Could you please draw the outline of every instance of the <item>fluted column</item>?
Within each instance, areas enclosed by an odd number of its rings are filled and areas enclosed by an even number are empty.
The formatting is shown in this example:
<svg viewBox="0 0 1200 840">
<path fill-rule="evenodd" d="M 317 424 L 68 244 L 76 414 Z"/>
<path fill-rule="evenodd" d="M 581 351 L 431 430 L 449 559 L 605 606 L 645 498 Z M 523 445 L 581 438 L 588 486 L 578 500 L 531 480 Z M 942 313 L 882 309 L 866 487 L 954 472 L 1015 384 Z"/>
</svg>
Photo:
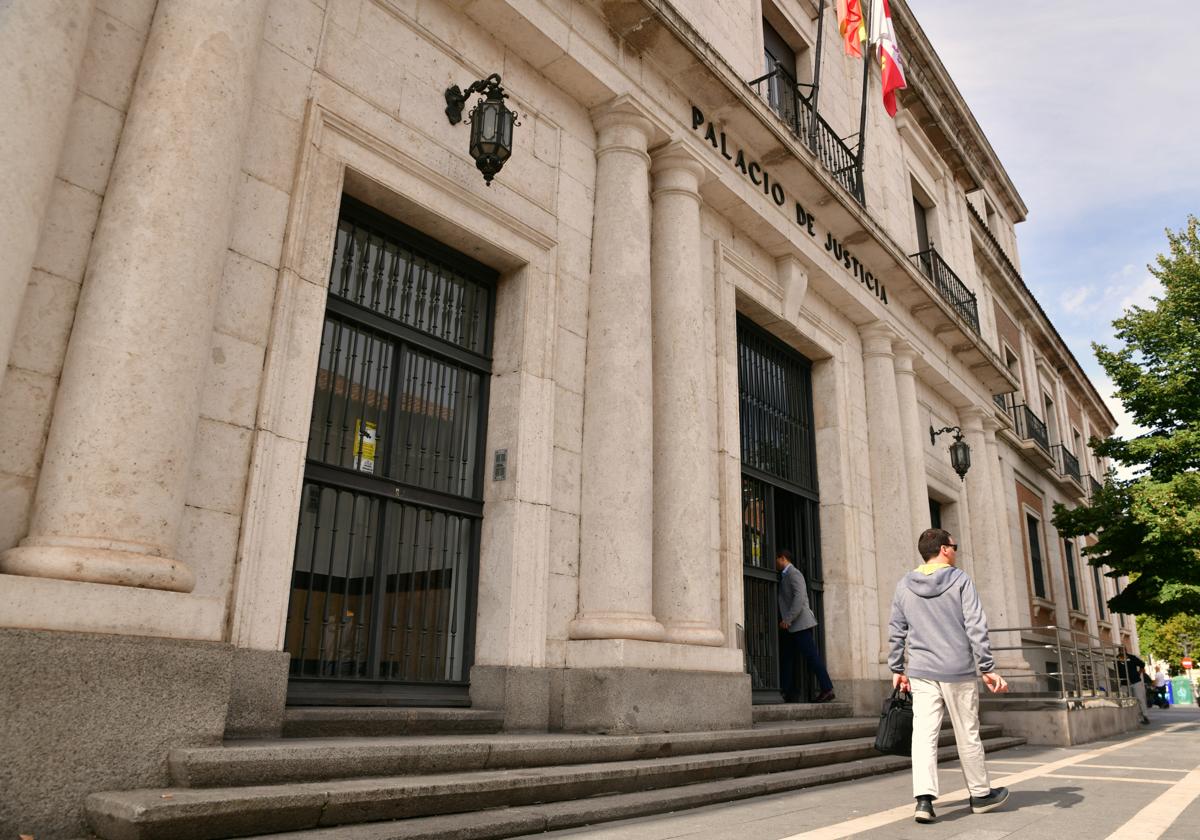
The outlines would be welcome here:
<svg viewBox="0 0 1200 840">
<path fill-rule="evenodd" d="M 597 161 L 589 300 L 582 453 L 579 612 L 570 626 L 571 639 L 617 638 L 662 640 L 665 630 L 653 615 L 653 413 L 649 164 L 648 145 L 654 127 L 632 103 L 624 100 L 599 112 L 594 119 L 597 130 Z"/>
<path fill-rule="evenodd" d="M 890 612 L 891 593 L 897 581 L 916 564 L 918 557 L 912 521 L 904 448 L 895 421 L 900 412 L 893 348 L 894 332 L 888 327 L 877 322 L 862 328 L 865 399 L 866 403 L 877 578 L 879 590 L 880 662 L 885 661 L 887 650 L 886 628 Z"/>
<path fill-rule="evenodd" d="M 914 362 L 917 354 L 914 348 L 900 341 L 894 347 L 894 362 L 901 434 L 914 539 L 930 526 L 930 517 L 925 465 L 925 443 L 928 439 L 927 423 L 923 426 L 919 420 Z"/>
<path fill-rule="evenodd" d="M 265 19 L 266 0 L 159 0 L 92 248 L 53 415 L 28 538 L 0 559 L 0 572 L 187 592 L 195 585 L 193 572 L 173 557 L 187 486 L 219 282 L 226 254 L 254 73 Z"/>
<path fill-rule="evenodd" d="M 94 7 L 94 0 L 13 0 L 0 6 L 0 114 L 6 115 L 0 122 L 0 192 L 5 198 L 6 214 L 0 230 L 0 335 L 0 381 L 4 377 L 27 284 L 29 279 L 63 146 Z"/>
<path fill-rule="evenodd" d="M 653 595 L 654 613 L 665 629 L 667 641 L 705 645 L 722 645 L 725 635 L 719 630 L 720 582 L 719 558 L 711 539 L 712 496 L 711 477 L 712 460 L 706 368 L 704 304 L 712 294 L 701 267 L 700 181 L 706 169 L 679 141 L 654 154 L 651 170 L 653 176 L 651 246 L 654 409 L 653 419 L 654 555 Z"/>
</svg>

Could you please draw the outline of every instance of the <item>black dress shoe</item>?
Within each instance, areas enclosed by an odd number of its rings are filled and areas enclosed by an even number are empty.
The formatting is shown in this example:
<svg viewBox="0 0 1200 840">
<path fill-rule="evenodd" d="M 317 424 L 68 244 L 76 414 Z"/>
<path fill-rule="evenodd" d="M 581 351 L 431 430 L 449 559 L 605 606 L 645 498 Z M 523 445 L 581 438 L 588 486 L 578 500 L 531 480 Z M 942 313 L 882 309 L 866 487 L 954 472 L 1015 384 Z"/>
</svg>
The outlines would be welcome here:
<svg viewBox="0 0 1200 840">
<path fill-rule="evenodd" d="M 986 813 L 999 807 L 1005 803 L 1009 797 L 1009 790 L 1005 787 L 992 788 L 987 796 L 981 797 L 970 797 L 971 811 L 977 814 Z"/>
<path fill-rule="evenodd" d="M 932 796 L 924 795 L 917 798 L 914 814 L 914 820 L 919 823 L 932 823 L 936 821 L 936 816 L 932 804 Z"/>
</svg>

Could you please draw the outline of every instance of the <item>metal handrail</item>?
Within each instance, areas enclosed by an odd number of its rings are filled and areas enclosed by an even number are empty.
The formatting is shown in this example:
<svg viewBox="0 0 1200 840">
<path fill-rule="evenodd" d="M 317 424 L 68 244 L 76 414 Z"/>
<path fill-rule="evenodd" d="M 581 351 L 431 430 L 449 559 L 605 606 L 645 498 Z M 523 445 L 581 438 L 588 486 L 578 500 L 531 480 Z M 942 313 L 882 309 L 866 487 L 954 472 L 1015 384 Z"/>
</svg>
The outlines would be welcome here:
<svg viewBox="0 0 1200 840">
<path fill-rule="evenodd" d="M 958 313 L 966 321 L 970 324 L 976 335 L 980 335 L 980 328 L 976 295 L 962 282 L 933 246 L 909 256 L 916 261 L 922 272 L 933 282 L 939 293 Z"/>
<path fill-rule="evenodd" d="M 1051 453 L 1047 428 L 1045 423 L 1025 404 L 1014 405 L 1012 412 L 1016 432 L 1021 439 L 1035 441 L 1047 454 Z"/>
<path fill-rule="evenodd" d="M 1036 685 L 1031 692 L 1014 692 L 1018 696 L 1022 693 L 1035 693 L 1040 694 L 1057 692 L 1061 700 L 1090 698 L 1132 697 L 1132 690 L 1119 661 L 1122 646 L 1106 642 L 1088 632 L 1051 625 L 1033 626 L 994 628 L 991 633 L 1016 633 L 1020 641 L 1019 645 L 993 646 L 992 651 L 1054 651 L 1058 670 L 1032 670 L 1027 674 L 1006 675 L 1007 679 L 1021 679 L 1046 680 L 1045 692 L 1040 692 Z M 1053 640 L 1031 641 L 1026 639 L 1024 634 L 1053 635 Z"/>
<path fill-rule="evenodd" d="M 747 83 L 758 95 L 763 98 L 787 125 L 792 134 L 808 147 L 839 184 L 849 192 L 860 205 L 865 205 L 865 195 L 860 157 L 813 108 L 812 99 L 801 90 L 812 85 L 797 82 L 778 62 L 772 71 Z"/>
</svg>

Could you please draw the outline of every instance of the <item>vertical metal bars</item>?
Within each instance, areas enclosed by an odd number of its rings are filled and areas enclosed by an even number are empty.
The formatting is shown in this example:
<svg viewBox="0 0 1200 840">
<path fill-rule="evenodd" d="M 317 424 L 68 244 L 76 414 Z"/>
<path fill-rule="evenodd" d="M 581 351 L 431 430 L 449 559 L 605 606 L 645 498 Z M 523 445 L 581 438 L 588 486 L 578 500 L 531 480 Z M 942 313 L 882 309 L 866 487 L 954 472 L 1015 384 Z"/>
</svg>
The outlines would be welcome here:
<svg viewBox="0 0 1200 840">
<path fill-rule="evenodd" d="M 477 557 L 482 506 L 482 448 L 486 423 L 494 274 L 470 260 L 346 198 L 335 239 L 327 309 L 320 345 L 285 642 L 293 678 L 348 686 L 384 682 L 423 685 L 465 684 L 471 662 Z"/>
</svg>

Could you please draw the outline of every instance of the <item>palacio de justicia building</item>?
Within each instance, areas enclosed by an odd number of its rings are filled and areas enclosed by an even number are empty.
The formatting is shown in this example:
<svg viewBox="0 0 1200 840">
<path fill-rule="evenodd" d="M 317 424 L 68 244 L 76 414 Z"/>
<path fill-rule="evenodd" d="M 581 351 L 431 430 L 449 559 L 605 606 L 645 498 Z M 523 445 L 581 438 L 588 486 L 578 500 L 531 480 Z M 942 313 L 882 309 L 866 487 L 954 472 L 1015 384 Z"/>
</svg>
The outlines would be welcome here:
<svg viewBox="0 0 1200 840">
<path fill-rule="evenodd" d="M 886 3 L 905 78 L 890 115 L 874 44 L 850 56 L 831 2 L 795 0 L 15 0 L 0 7 L 0 102 L 4 102 L 0 292 L 0 782 L 0 833 L 69 838 L 231 837 L 405 819 L 643 789 L 619 779 L 595 790 L 571 776 L 582 763 L 702 755 L 698 733 L 761 733 L 755 722 L 870 719 L 888 689 L 887 616 L 895 582 L 917 562 L 916 535 L 932 525 L 954 533 L 983 600 L 1012 697 L 983 710 L 998 737 L 1080 741 L 1137 724 L 1113 677 L 1115 647 L 1138 648 L 1133 620 L 1105 607 L 1120 586 L 1053 529 L 1053 506 L 1083 504 L 1107 474 L 1086 443 L 1114 432 L 1114 418 L 1022 278 L 1015 228 L 1028 210 L 905 0 Z M 470 808 L 390 784 L 407 773 L 469 774 L 483 767 L 554 768 L 550 758 L 465 766 L 463 756 L 497 732 L 536 744 L 587 743 L 610 758 L 561 758 L 556 791 L 474 794 Z M 808 670 L 781 686 L 775 557 L 785 549 L 805 578 L 836 702 L 812 706 L 818 687 Z M 355 737 L 343 769 L 269 751 Z M 402 738 L 446 738 L 446 764 L 423 766 Z M 685 770 L 658 763 L 644 789 L 687 790 Z"/>
</svg>

